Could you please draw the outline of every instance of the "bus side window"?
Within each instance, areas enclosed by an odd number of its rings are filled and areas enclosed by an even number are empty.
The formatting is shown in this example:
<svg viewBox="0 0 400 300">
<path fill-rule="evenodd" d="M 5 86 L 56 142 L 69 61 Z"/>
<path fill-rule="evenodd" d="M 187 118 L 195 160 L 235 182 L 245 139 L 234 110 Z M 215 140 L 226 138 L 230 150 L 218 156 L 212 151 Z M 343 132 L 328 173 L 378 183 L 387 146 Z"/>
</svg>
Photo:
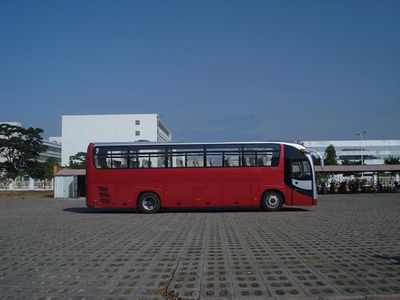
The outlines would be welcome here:
<svg viewBox="0 0 400 300">
<path fill-rule="evenodd" d="M 107 166 L 107 168 L 112 168 L 112 159 L 111 158 L 107 158 L 106 160 Z"/>
<path fill-rule="evenodd" d="M 224 154 L 224 167 L 235 167 L 239 166 L 239 153 L 233 153 L 235 154 L 230 153 L 228 154 Z"/>
<path fill-rule="evenodd" d="M 259 157 L 257 161 L 257 166 L 266 166 L 266 164 L 265 157 Z"/>
<path fill-rule="evenodd" d="M 106 157 L 102 155 L 96 155 L 95 158 L 95 164 L 96 168 L 104 169 L 109 167 L 107 165 Z"/>
<path fill-rule="evenodd" d="M 155 167 L 160 168 L 166 167 L 166 161 L 164 156 L 162 157 L 157 157 L 156 162 L 156 163 Z"/>
<path fill-rule="evenodd" d="M 114 159 L 112 163 L 114 169 L 115 168 L 121 168 L 121 161 L 116 160 Z"/>
<path fill-rule="evenodd" d="M 260 153 L 259 151 L 258 155 L 257 164 L 259 166 L 271 166 L 272 164 L 272 154 L 268 153 Z"/>
<path fill-rule="evenodd" d="M 224 158 L 224 159 L 223 163 L 225 167 L 230 167 L 231 165 L 231 160 L 229 156 L 228 158 Z"/>
<path fill-rule="evenodd" d="M 182 159 L 178 159 L 177 157 L 176 162 L 176 167 L 184 167 L 184 164 Z"/>
<path fill-rule="evenodd" d="M 256 164 L 256 158 L 255 153 L 245 153 L 244 156 L 244 161 L 243 166 L 255 166 Z"/>
<path fill-rule="evenodd" d="M 131 159 L 130 162 L 130 168 L 139 168 L 139 165 L 136 159 Z"/>
<path fill-rule="evenodd" d="M 222 165 L 222 153 L 209 153 L 211 154 L 207 154 L 207 167 L 221 167 Z"/>
<path fill-rule="evenodd" d="M 188 155 L 187 158 L 187 167 L 203 167 L 204 165 L 204 163 L 203 156 L 197 155 L 198 154 L 194 154 L 192 155 Z"/>
<path fill-rule="evenodd" d="M 141 159 L 141 166 L 139 167 L 144 168 L 151 168 L 151 161 L 146 159 Z"/>
<path fill-rule="evenodd" d="M 129 163 L 129 168 L 138 168 L 139 166 L 136 154 L 131 153 L 128 159 Z"/>
<path fill-rule="evenodd" d="M 180 168 L 185 167 L 184 160 L 184 156 L 180 156 L 181 155 L 177 156 L 172 156 L 170 159 L 170 163 L 172 168 Z"/>
</svg>

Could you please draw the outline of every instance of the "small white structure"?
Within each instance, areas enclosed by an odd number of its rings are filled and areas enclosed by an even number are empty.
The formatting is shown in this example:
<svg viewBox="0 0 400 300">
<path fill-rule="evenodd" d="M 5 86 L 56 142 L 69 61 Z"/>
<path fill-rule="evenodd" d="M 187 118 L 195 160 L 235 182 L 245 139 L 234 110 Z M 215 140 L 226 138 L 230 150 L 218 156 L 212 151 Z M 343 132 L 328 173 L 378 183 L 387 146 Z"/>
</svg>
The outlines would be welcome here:
<svg viewBox="0 0 400 300">
<path fill-rule="evenodd" d="M 77 198 L 85 196 L 85 173 L 86 173 L 84 169 L 75 169 L 63 168 L 56 173 L 54 179 L 54 198 Z"/>
<path fill-rule="evenodd" d="M 89 142 L 125 142 L 145 140 L 154 142 L 171 141 L 172 136 L 170 131 L 164 123 L 160 119 L 159 114 L 117 114 L 115 115 L 68 115 L 62 116 L 62 155 L 61 164 L 64 166 L 69 164 L 69 157 L 81 152 L 86 152 Z"/>
</svg>

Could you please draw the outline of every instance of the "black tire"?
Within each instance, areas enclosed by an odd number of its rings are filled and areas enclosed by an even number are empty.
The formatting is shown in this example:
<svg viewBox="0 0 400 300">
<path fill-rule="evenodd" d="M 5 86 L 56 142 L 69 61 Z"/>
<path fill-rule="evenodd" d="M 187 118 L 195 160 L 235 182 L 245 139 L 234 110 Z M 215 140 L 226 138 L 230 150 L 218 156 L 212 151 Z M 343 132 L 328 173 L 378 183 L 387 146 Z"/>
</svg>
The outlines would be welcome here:
<svg viewBox="0 0 400 300">
<path fill-rule="evenodd" d="M 282 196 L 279 192 L 275 191 L 269 191 L 265 193 L 264 194 L 262 198 L 262 208 L 266 211 L 278 211 L 282 209 L 284 201 Z"/>
<path fill-rule="evenodd" d="M 160 210 L 161 206 L 160 200 L 158 196 L 154 193 L 150 192 L 146 192 L 141 195 L 138 200 L 138 211 L 142 213 L 153 214 L 151 213 L 156 213 Z"/>
</svg>

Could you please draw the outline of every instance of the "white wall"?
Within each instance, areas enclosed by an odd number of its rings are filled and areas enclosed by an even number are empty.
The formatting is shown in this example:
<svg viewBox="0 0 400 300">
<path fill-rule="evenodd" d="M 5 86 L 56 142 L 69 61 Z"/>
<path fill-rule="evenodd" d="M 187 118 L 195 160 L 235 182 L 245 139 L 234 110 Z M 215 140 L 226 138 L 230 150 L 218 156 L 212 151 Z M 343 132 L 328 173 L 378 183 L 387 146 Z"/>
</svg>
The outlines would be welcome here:
<svg viewBox="0 0 400 300">
<path fill-rule="evenodd" d="M 69 198 L 73 197 L 74 191 L 73 192 L 74 186 L 74 176 L 56 176 L 54 180 L 54 198 Z"/>
<path fill-rule="evenodd" d="M 79 152 L 86 152 L 88 144 L 92 142 L 127 142 L 141 140 L 157 141 L 157 126 L 158 114 L 127 114 L 125 115 L 80 115 L 62 116 L 62 165 L 68 165 L 70 156 L 74 155 Z M 135 136 L 135 131 L 140 131 L 140 136 Z M 140 120 L 140 125 L 135 125 L 136 120 Z"/>
</svg>

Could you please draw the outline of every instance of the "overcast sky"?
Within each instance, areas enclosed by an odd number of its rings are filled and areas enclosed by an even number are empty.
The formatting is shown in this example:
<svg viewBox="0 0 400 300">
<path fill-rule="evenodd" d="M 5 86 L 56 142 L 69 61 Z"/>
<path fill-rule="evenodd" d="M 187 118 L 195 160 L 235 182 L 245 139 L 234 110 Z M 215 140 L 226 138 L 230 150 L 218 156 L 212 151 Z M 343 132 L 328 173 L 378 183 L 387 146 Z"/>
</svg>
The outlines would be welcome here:
<svg viewBox="0 0 400 300">
<path fill-rule="evenodd" d="M 0 121 L 19 121 L 24 125 L 44 128 L 46 136 L 61 135 L 61 115 L 69 114 L 159 113 L 172 131 L 176 141 L 211 141 L 280 139 L 284 140 L 325 139 L 357 139 L 356 132 L 365 129 L 367 138 L 400 138 L 400 1 L 351 1 L 164 1 L 22 1 L 6 0 L 0 2 Z"/>
</svg>

